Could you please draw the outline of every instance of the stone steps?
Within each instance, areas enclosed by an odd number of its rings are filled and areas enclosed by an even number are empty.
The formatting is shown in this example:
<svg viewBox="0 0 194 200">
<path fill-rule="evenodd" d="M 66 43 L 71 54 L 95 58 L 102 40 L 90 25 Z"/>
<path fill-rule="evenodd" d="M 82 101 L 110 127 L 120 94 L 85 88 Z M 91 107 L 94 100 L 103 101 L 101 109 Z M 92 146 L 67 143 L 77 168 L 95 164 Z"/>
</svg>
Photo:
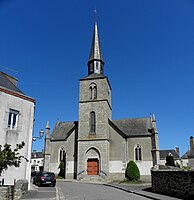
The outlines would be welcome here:
<svg viewBox="0 0 194 200">
<path fill-rule="evenodd" d="M 96 175 L 89 175 L 91 176 L 87 176 L 80 180 L 82 182 L 99 183 L 106 183 L 107 181 L 100 176 Z"/>
</svg>

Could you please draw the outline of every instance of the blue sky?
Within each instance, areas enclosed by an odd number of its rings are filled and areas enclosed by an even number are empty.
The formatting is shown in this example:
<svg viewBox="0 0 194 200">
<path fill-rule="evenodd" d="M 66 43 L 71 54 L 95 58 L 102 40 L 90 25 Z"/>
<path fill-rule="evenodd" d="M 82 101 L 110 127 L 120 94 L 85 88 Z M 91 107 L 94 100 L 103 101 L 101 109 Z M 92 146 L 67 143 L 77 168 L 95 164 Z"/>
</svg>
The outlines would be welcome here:
<svg viewBox="0 0 194 200">
<path fill-rule="evenodd" d="M 12 70 L 0 67 L 2 71 L 9 73 L 19 79 L 19 88 L 28 95 L 36 99 L 34 135 L 38 135 L 39 130 L 44 127 L 49 120 L 52 131 L 57 121 L 71 121 L 78 120 L 78 109 L 79 79 L 87 75 L 87 64 L 92 37 L 94 18 L 94 10 L 96 7 L 98 14 L 98 22 L 101 45 L 105 66 L 105 73 L 109 78 L 112 88 L 113 119 L 145 117 L 152 113 L 156 115 L 159 134 L 159 141 L 160 149 L 172 149 L 176 146 L 180 147 L 181 155 L 189 148 L 189 137 L 194 134 L 194 29 L 194 0 L 122 0 L 118 1 L 106 0 L 70 0 L 0 0 L 0 65 Z M 43 139 L 33 143 L 33 148 L 39 150 L 43 149 Z"/>
</svg>

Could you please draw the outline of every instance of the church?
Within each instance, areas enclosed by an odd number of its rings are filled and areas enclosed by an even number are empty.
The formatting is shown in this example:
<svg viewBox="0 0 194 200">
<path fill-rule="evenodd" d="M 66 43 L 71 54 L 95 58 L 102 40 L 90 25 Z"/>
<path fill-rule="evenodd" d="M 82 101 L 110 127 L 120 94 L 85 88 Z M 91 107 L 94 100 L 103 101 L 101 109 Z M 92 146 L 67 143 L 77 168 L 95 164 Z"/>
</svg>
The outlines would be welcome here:
<svg viewBox="0 0 194 200">
<path fill-rule="evenodd" d="M 91 182 L 92 181 L 105 182 L 116 180 L 123 180 L 125 176 L 125 170 L 127 163 L 131 160 L 135 161 L 139 168 L 142 180 L 150 180 L 150 168 L 159 162 L 159 156 L 158 133 L 156 126 L 156 120 L 154 114 L 144 118 L 131 118 L 115 120 L 112 119 L 111 93 L 112 89 L 108 77 L 104 75 L 104 62 L 101 51 L 97 21 L 94 24 L 93 36 L 88 63 L 88 75 L 79 79 L 79 111 L 79 121 L 65 122 L 57 122 L 52 133 L 50 133 L 50 128 L 48 123 L 46 127 L 44 171 L 51 171 L 58 175 L 59 171 L 59 166 L 60 162 L 63 162 L 65 167 L 64 177 L 67 179 L 73 179 Z"/>
</svg>

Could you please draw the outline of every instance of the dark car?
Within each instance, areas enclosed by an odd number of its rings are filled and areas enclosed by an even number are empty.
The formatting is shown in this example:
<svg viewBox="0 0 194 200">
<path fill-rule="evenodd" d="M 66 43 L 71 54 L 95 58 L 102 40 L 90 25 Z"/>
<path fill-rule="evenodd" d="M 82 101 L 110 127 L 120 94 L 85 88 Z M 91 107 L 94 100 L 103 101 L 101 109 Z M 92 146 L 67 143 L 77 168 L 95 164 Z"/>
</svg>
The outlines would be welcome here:
<svg viewBox="0 0 194 200">
<path fill-rule="evenodd" d="M 55 187 L 56 183 L 56 178 L 54 173 L 52 172 L 47 172 L 43 171 L 41 172 L 37 172 L 33 179 L 33 183 L 39 186 L 44 185 L 49 185 Z"/>
<path fill-rule="evenodd" d="M 34 177 L 36 175 L 37 171 L 32 171 L 31 173 L 31 177 Z"/>
</svg>

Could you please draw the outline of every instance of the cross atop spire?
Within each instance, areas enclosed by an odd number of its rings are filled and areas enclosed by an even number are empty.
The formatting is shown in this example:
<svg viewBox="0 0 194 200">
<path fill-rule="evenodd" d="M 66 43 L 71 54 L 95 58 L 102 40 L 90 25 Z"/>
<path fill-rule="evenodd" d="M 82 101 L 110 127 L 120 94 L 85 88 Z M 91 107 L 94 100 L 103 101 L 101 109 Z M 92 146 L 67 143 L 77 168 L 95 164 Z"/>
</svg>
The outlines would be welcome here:
<svg viewBox="0 0 194 200">
<path fill-rule="evenodd" d="M 95 21 L 94 26 L 93 37 L 91 46 L 89 59 L 88 64 L 88 75 L 95 73 L 99 74 L 103 74 L 104 72 L 104 62 L 102 56 L 100 45 L 100 42 L 98 32 L 97 19 L 96 10 L 94 10 L 95 16 Z"/>
<path fill-rule="evenodd" d="M 94 22 L 97 23 L 97 10 L 95 8 L 94 13 Z"/>
</svg>

